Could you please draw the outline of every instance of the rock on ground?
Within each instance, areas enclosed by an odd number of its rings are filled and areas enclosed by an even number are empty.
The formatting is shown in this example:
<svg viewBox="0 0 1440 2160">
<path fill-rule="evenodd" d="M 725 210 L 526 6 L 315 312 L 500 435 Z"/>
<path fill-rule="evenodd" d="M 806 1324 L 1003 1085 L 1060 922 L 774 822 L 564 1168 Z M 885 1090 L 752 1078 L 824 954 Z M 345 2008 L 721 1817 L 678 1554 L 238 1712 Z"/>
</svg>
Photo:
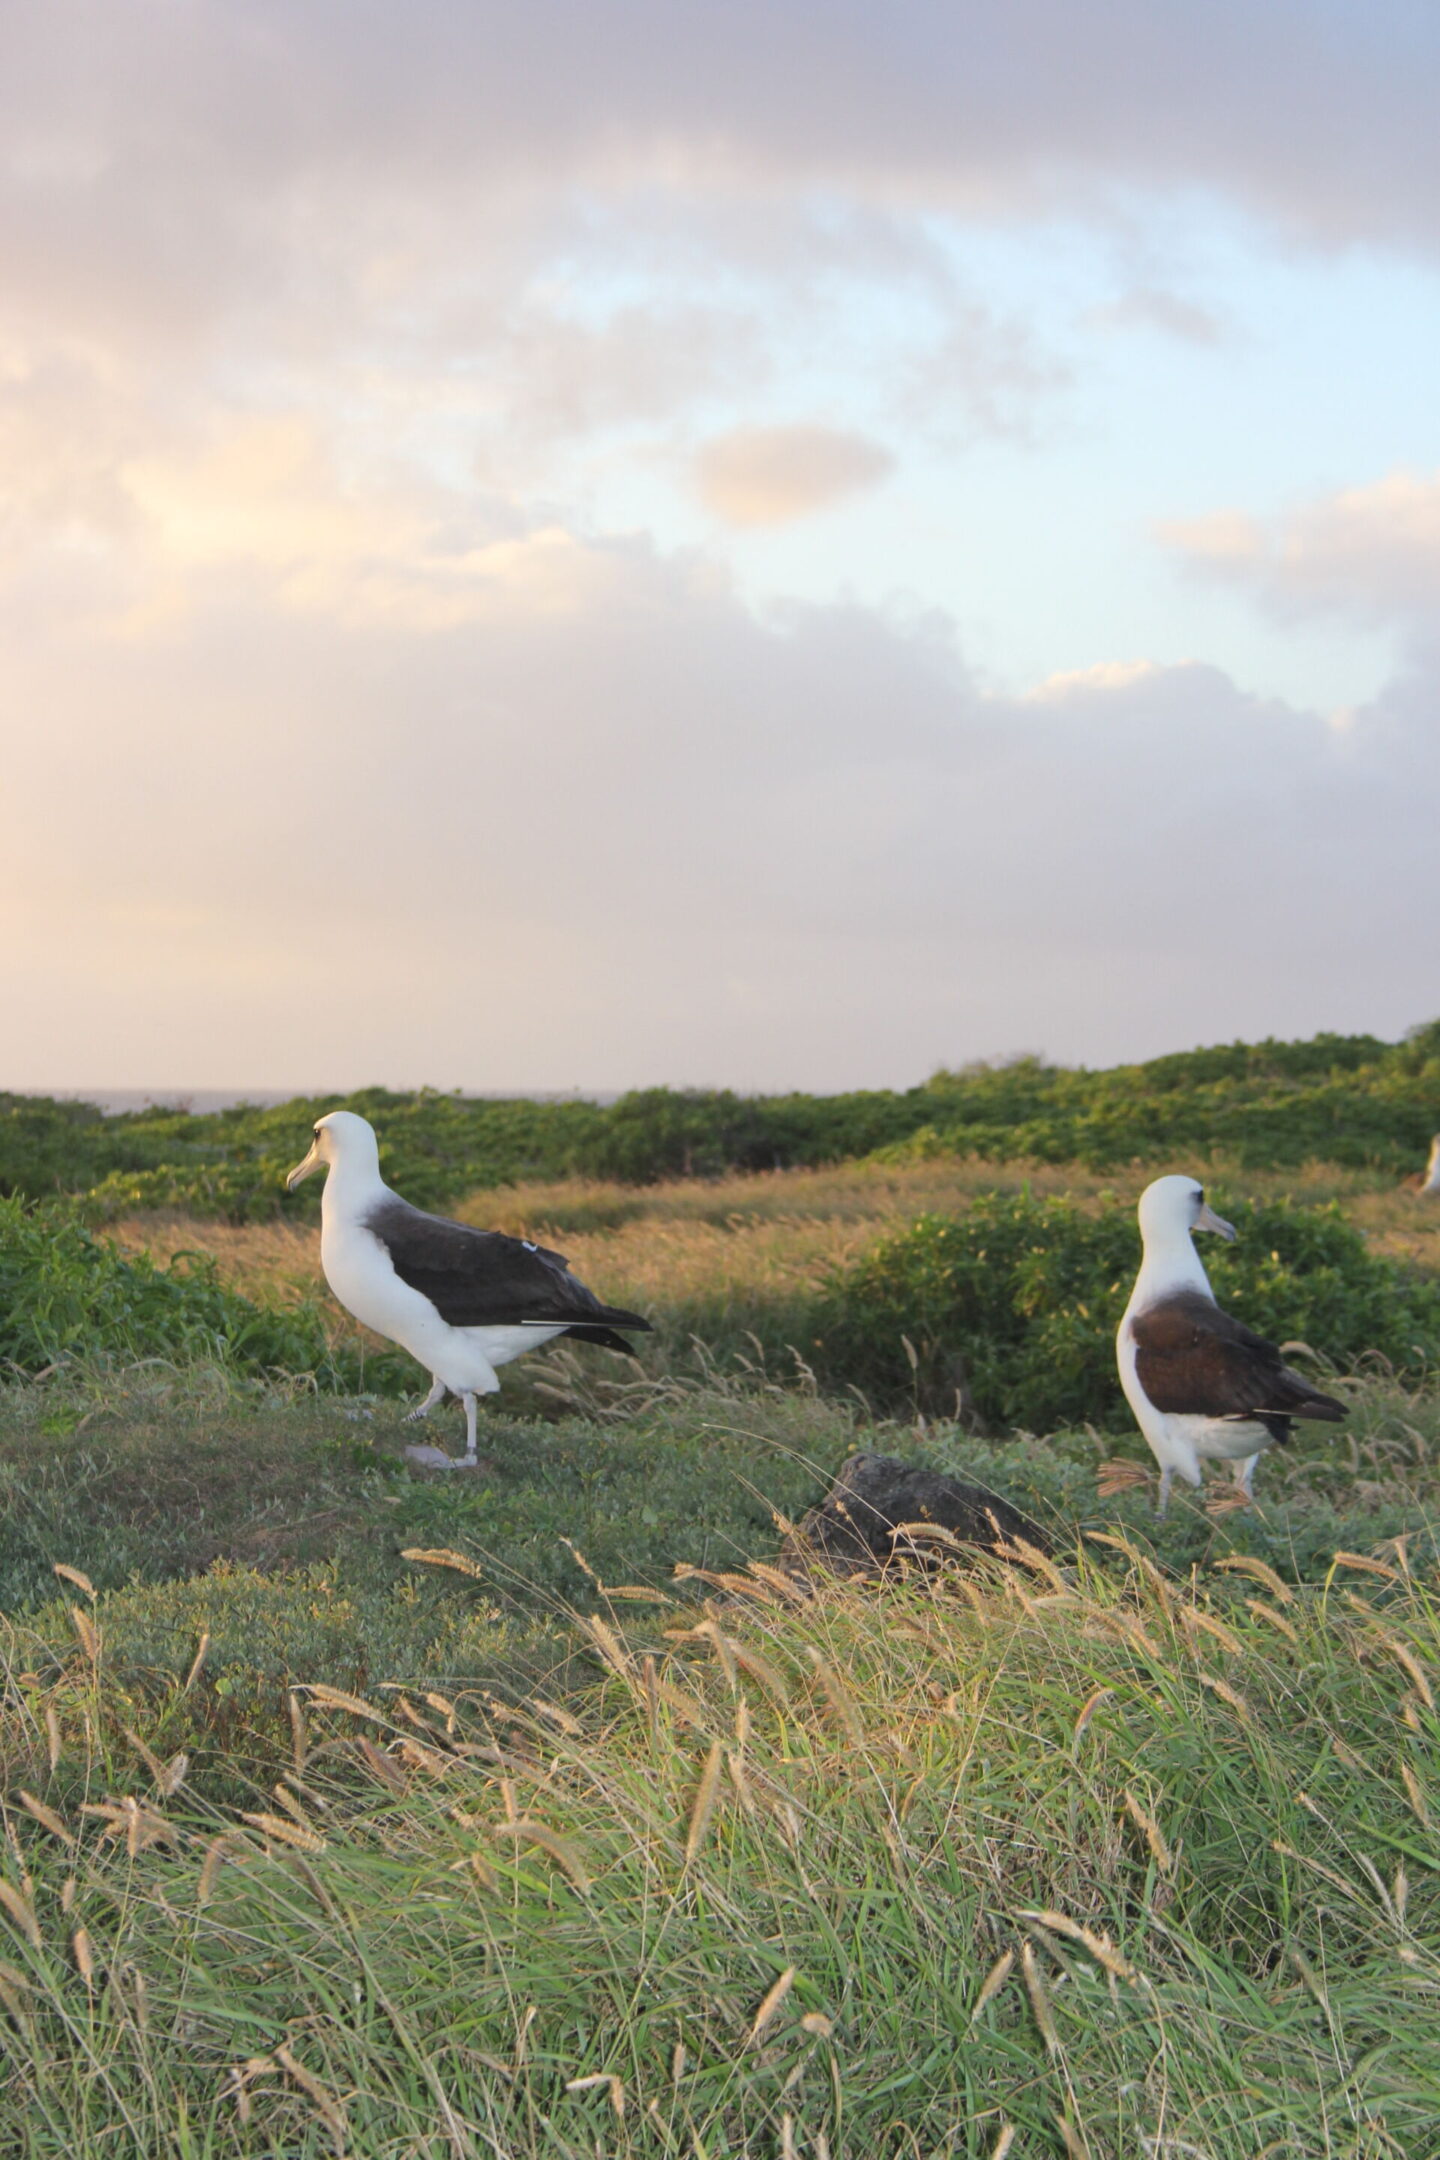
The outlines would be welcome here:
<svg viewBox="0 0 1440 2160">
<path fill-rule="evenodd" d="M 946 1557 L 952 1540 L 991 1551 L 1018 1538 L 1046 1553 L 1052 1541 L 1039 1525 L 990 1490 L 963 1482 L 943 1473 L 881 1454 L 859 1453 L 845 1462 L 826 1501 L 808 1513 L 785 1543 L 780 1564 L 812 1573 L 819 1567 L 841 1575 L 871 1570 L 905 1559 Z M 896 1532 L 912 1524 L 949 1535 L 928 1541 L 919 1534 L 897 1538 Z"/>
</svg>

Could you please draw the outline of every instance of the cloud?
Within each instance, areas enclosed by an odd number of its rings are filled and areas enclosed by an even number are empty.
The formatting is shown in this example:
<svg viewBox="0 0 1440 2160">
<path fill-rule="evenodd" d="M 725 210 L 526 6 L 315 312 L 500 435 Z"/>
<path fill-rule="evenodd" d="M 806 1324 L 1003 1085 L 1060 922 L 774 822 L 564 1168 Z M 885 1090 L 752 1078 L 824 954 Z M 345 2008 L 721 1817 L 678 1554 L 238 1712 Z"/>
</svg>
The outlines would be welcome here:
<svg viewBox="0 0 1440 2160">
<path fill-rule="evenodd" d="M 1054 703 L 1095 693 L 1129 689 L 1136 684 L 1159 680 L 1166 672 L 1156 663 L 1143 659 L 1097 663 L 1083 669 L 1058 672 L 1045 679 L 1028 693 L 1028 702 Z"/>
<path fill-rule="evenodd" d="M 1027 438 L 1067 375 L 1039 330 L 1011 316 L 1017 220 L 1099 227 L 1126 263 L 1121 315 L 1197 340 L 1205 326 L 1124 243 L 1160 199 L 1184 218 L 1221 198 L 1311 246 L 1440 244 L 1440 36 L 1427 12 L 1216 0 L 1199 39 L 1191 0 L 1018 0 L 1008 9 L 657 5 L 540 0 L 524 10 L 215 0 L 57 0 L 0 22 L 0 461 L 0 703 L 16 718 L 0 808 L 1 986 L 16 1079 L 172 1086 L 383 1077 L 496 1087 L 697 1078 L 771 1084 L 893 1080 L 1016 1041 L 1092 1058 L 1198 1038 L 1422 1018 L 1435 976 L 1436 675 L 1424 665 L 1346 725 L 1248 697 L 1219 670 L 1120 660 L 1054 677 L 1028 700 L 985 690 L 943 618 L 743 602 L 714 560 L 603 533 L 595 473 L 620 469 L 619 514 L 643 527 L 656 472 L 685 474 L 723 524 L 784 522 L 874 490 L 917 439 Z M 1420 475 L 1267 519 L 1173 529 L 1181 560 L 1290 612 L 1338 610 L 1420 625 L 1435 577 L 1434 483 Z M 984 558 L 981 500 L 917 492 L 916 564 Z M 983 294 L 956 269 L 956 230 L 1007 224 Z M 844 415 L 845 428 L 752 426 L 758 386 L 767 409 Z M 1079 308 L 1068 241 L 1056 242 L 1058 318 Z M 987 601 L 980 578 L 966 612 L 983 644 Z"/>
<path fill-rule="evenodd" d="M 1100 330 L 1150 329 L 1194 345 L 1214 345 L 1224 335 L 1220 319 L 1211 311 L 1164 288 L 1149 286 L 1134 287 L 1110 304 L 1090 310 L 1084 320 Z"/>
<path fill-rule="evenodd" d="M 1361 1025 L 1396 1031 L 1429 1010 L 1440 956 L 1432 807 L 1440 777 L 1437 682 L 1418 679 L 1336 730 L 1317 715 L 1247 697 L 1214 668 L 1123 664 L 1083 672 L 1030 702 L 987 694 L 969 674 L 948 624 L 837 606 L 755 613 L 703 562 L 570 538 L 564 615 L 516 600 L 433 627 L 379 608 L 347 620 L 275 602 L 286 564 L 205 575 L 166 635 L 124 640 L 98 626 L 7 624 L 1 689 L 7 709 L 45 719 L 16 733 L 0 830 L 0 886 L 13 927 L 0 958 L 15 1080 L 173 1087 L 387 1079 L 485 1087 L 619 1085 L 659 1079 L 830 1086 L 892 1082 L 1018 1041 L 1089 1059 L 1247 1033 Z"/>
<path fill-rule="evenodd" d="M 1193 572 L 1250 592 L 1275 614 L 1290 621 L 1308 615 L 1335 615 L 1370 624 L 1397 624 L 1434 635 L 1436 594 L 1440 589 L 1440 476 L 1398 470 L 1377 482 L 1338 492 L 1268 520 L 1232 508 L 1193 519 L 1168 521 L 1159 528 L 1159 537 Z"/>
<path fill-rule="evenodd" d="M 893 455 L 881 446 L 862 437 L 819 425 L 791 425 L 737 429 L 704 445 L 695 457 L 695 484 L 707 508 L 725 523 L 737 526 L 771 526 L 789 523 L 830 507 L 846 497 L 878 485 L 894 467 Z"/>
<path fill-rule="evenodd" d="M 1198 40 L 1192 0 L 1019 0 L 1007 9 L 915 9 L 900 27 L 884 10 L 847 4 L 821 18 L 802 0 L 755 0 L 675 12 L 641 0 L 593 11 L 572 0 L 543 0 L 499 24 L 494 10 L 415 0 L 404 14 L 322 0 L 301 9 L 197 0 L 182 16 L 152 0 L 53 0 L 52 6 L 7 12 L 0 55 L 0 190 L 10 294 L 23 294 L 22 315 L 81 337 L 164 339 L 199 353 L 221 325 L 293 354 L 331 348 L 359 323 L 388 320 L 411 336 L 429 312 L 503 325 L 536 264 L 564 264 L 575 237 L 618 228 L 677 257 L 701 229 L 705 264 L 811 261 L 836 206 L 898 233 L 935 213 L 971 217 L 1053 214 L 1123 226 L 1137 193 L 1220 196 L 1310 242 L 1434 248 L 1440 243 L 1440 26 L 1423 6 L 1301 8 L 1289 0 L 1214 0 Z"/>
<path fill-rule="evenodd" d="M 500 25 L 493 11 L 413 0 L 402 27 L 388 11 L 323 0 L 302 10 L 201 1 L 182 20 L 151 0 L 60 0 L 10 20 L 0 100 L 12 184 L 59 255 L 76 246 L 101 191 L 132 206 L 182 271 L 197 266 L 205 228 L 243 279 L 260 270 L 251 208 L 306 207 L 346 183 L 362 218 L 379 187 L 398 204 L 448 179 L 466 188 L 561 186 L 789 185 L 956 202 L 1074 199 L 1084 183 L 1219 188 L 1330 239 L 1437 236 L 1440 160 L 1432 119 L 1440 83 L 1440 32 L 1424 6 L 1300 8 L 1286 0 L 1214 0 L 1199 38 L 1191 0 L 1111 0 L 1079 12 L 1065 0 L 1017 0 L 1008 8 L 910 10 L 903 24 L 873 7 L 845 5 L 820 20 L 802 0 L 747 0 L 675 14 L 652 0 L 618 0 L 600 16 L 571 0 L 543 0 Z M 110 289 L 161 268 L 148 248 L 112 265 Z M 168 156 L 185 150 L 192 183 L 180 200 L 162 183 Z"/>
<path fill-rule="evenodd" d="M 1059 392 L 1072 386 L 1072 370 L 1023 324 L 955 296 L 946 310 L 947 326 L 938 340 L 917 353 L 903 373 L 896 409 L 932 441 L 946 446 L 983 437 L 1033 443 L 1041 416 Z"/>
</svg>

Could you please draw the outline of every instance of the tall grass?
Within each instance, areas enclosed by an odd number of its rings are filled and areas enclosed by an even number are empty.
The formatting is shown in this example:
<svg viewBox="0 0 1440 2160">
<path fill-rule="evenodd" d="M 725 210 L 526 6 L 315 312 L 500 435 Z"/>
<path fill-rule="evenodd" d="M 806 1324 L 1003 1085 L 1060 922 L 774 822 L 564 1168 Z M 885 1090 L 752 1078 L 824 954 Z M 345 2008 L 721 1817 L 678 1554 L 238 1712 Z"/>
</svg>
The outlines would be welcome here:
<svg viewBox="0 0 1440 2160">
<path fill-rule="evenodd" d="M 1187 1580 L 1103 1539 L 1071 1572 L 1017 1560 L 911 1589 L 836 1589 L 804 1602 L 764 1567 L 637 1603 L 622 1584 L 583 1625 L 594 1678 L 569 1703 L 417 1687 L 363 1699 L 299 1689 L 284 1774 L 225 1815 L 188 1802 L 184 1762 L 121 1730 L 107 1697 L 105 1615 L 73 1581 L 75 1645 L 63 1675 L 43 1687 L 12 1661 L 4 1682 L 3 1722 L 17 1787 L 0 1874 L 0 1998 L 11 2022 L 5 2104 L 26 2154 L 434 2154 L 660 2156 L 1182 2155 L 1421 2156 L 1440 2117 L 1440 2030 L 1428 2010 L 1440 1981 L 1440 1656 L 1434 1578 L 1407 1573 L 1402 1555 L 1336 1562 L 1325 1585 L 1296 1592 L 1254 1563 Z M 468 1561 L 456 1552 L 429 1558 L 462 1588 Z"/>
</svg>

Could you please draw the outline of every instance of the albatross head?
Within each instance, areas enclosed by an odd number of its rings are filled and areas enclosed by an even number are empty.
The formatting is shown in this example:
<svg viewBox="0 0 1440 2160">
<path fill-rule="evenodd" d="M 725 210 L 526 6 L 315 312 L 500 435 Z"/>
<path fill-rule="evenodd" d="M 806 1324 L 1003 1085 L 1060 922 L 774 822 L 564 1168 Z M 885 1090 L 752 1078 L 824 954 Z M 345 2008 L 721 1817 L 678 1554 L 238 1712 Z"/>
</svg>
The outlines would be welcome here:
<svg viewBox="0 0 1440 2160">
<path fill-rule="evenodd" d="M 1238 1236 L 1234 1226 L 1214 1212 L 1206 1202 L 1203 1188 L 1195 1179 L 1182 1175 L 1169 1175 L 1153 1181 L 1142 1194 L 1138 1210 L 1140 1229 L 1147 1244 L 1161 1245 L 1197 1231 L 1214 1232 L 1231 1242 Z"/>
<path fill-rule="evenodd" d="M 342 1110 L 328 1114 L 316 1123 L 311 1147 L 305 1157 L 288 1175 L 285 1181 L 287 1191 L 292 1192 L 314 1171 L 342 1164 L 369 1167 L 378 1177 L 378 1147 L 373 1129 L 367 1120 L 355 1113 Z"/>
</svg>

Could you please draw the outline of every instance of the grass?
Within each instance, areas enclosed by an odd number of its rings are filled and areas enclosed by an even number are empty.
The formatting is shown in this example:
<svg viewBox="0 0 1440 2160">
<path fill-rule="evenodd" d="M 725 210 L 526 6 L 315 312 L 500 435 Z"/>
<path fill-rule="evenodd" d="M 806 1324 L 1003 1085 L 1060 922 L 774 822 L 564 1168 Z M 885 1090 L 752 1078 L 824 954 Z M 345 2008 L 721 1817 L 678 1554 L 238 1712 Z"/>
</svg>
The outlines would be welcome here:
<svg viewBox="0 0 1440 2160">
<path fill-rule="evenodd" d="M 1039 1520 L 1063 1551 L 1083 1528 L 1121 1527 L 1177 1573 L 1232 1553 L 1255 1555 L 1292 1582 L 1324 1579 L 1335 1549 L 1367 1550 L 1408 1531 L 1413 1563 L 1425 1565 L 1440 1512 L 1440 1396 L 1377 1379 L 1350 1384 L 1351 1418 L 1341 1435 L 1319 1428 L 1261 1467 L 1259 1508 L 1236 1510 L 1224 1475 L 1154 1523 L 1154 1474 L 1095 1431 L 984 1442 L 941 1420 L 876 1426 L 847 1405 L 747 1374 L 630 1385 L 621 1400 L 572 1401 L 544 1421 L 489 1407 L 478 1475 L 413 1471 L 398 1405 L 238 1387 L 219 1373 L 142 1368 L 77 1374 L 0 1392 L 0 1605 L 21 1628 L 36 1672 L 68 1654 L 74 1630 L 55 1565 L 80 1568 L 98 1592 L 112 1678 L 136 1717 L 154 1718 L 168 1748 L 185 1748 L 207 1793 L 270 1777 L 288 1745 L 287 1687 L 304 1680 L 353 1689 L 392 1683 L 503 1685 L 523 1670 L 531 1684 L 567 1689 L 574 1664 L 573 1617 L 599 1610 L 593 1577 L 667 1589 L 675 1564 L 723 1570 L 774 1554 L 781 1520 L 798 1518 L 857 1445 L 882 1449 L 982 1482 Z M 462 1548 L 479 1572 L 462 1582 L 435 1577 L 407 1553 Z M 578 1353 L 548 1360 L 557 1393 L 583 1384 Z"/>
<path fill-rule="evenodd" d="M 10 1721 L 29 1733 L 32 1781 L 11 1812 L 0 1989 L 11 2018 L 8 2099 L 32 2153 L 271 2154 L 842 2156 L 1146 2154 L 1413 2156 L 1429 2150 L 1440 2105 L 1440 2050 L 1429 2008 L 1440 1980 L 1436 1615 L 1433 1576 L 1352 1568 L 1296 1593 L 1258 1569 L 1167 1580 L 1140 1554 L 1100 1545 L 1068 1573 L 1001 1564 L 909 1591 L 838 1588 L 800 1604 L 762 1571 L 702 1606 L 637 1605 L 618 1593 L 587 1627 L 589 1683 L 566 1703 L 414 1687 L 347 1701 L 300 1689 L 286 1772 L 242 1810 L 219 1813 L 188 1800 L 183 1764 L 137 1742 L 107 1757 L 103 1620 L 42 1690 L 11 1672 Z"/>
<path fill-rule="evenodd" d="M 659 1322 L 639 1367 L 574 1349 L 528 1358 L 485 1412 L 479 1475 L 416 1472 L 404 1463 L 403 1404 L 198 1366 L 76 1360 L 0 1395 L 0 1726 L 7 1841 L 0 1863 L 0 2153 L 30 2156 L 461 2156 L 557 2160 L 939 2160 L 941 2156 L 1174 2160 L 1421 2160 L 1440 2120 L 1440 1877 L 1439 1392 L 1373 1371 L 1338 1377 L 1352 1415 L 1260 1465 L 1258 1509 L 1232 1509 L 1222 1479 L 1157 1525 L 1144 1445 L 1087 1430 L 986 1441 L 919 1413 L 884 1425 L 817 1391 L 796 1359 L 825 1272 L 924 1209 L 964 1209 L 980 1191 L 1070 1192 L 1092 1208 L 1131 1203 L 1130 1181 L 939 1160 L 650 1187 L 555 1184 L 479 1194 L 461 1213 L 557 1239 L 586 1280 Z M 767 1571 L 781 1534 L 859 1444 L 981 1479 L 1046 1525 L 1057 1555 L 800 1601 Z M 199 1249 L 247 1296 L 310 1311 L 319 1279 L 314 1232 L 149 1218 L 122 1226 L 132 1249 Z M 1231 1175 L 1233 1192 L 1337 1202 L 1381 1251 L 1440 1268 L 1440 1214 L 1370 1174 L 1315 1168 L 1291 1178 Z"/>
</svg>

